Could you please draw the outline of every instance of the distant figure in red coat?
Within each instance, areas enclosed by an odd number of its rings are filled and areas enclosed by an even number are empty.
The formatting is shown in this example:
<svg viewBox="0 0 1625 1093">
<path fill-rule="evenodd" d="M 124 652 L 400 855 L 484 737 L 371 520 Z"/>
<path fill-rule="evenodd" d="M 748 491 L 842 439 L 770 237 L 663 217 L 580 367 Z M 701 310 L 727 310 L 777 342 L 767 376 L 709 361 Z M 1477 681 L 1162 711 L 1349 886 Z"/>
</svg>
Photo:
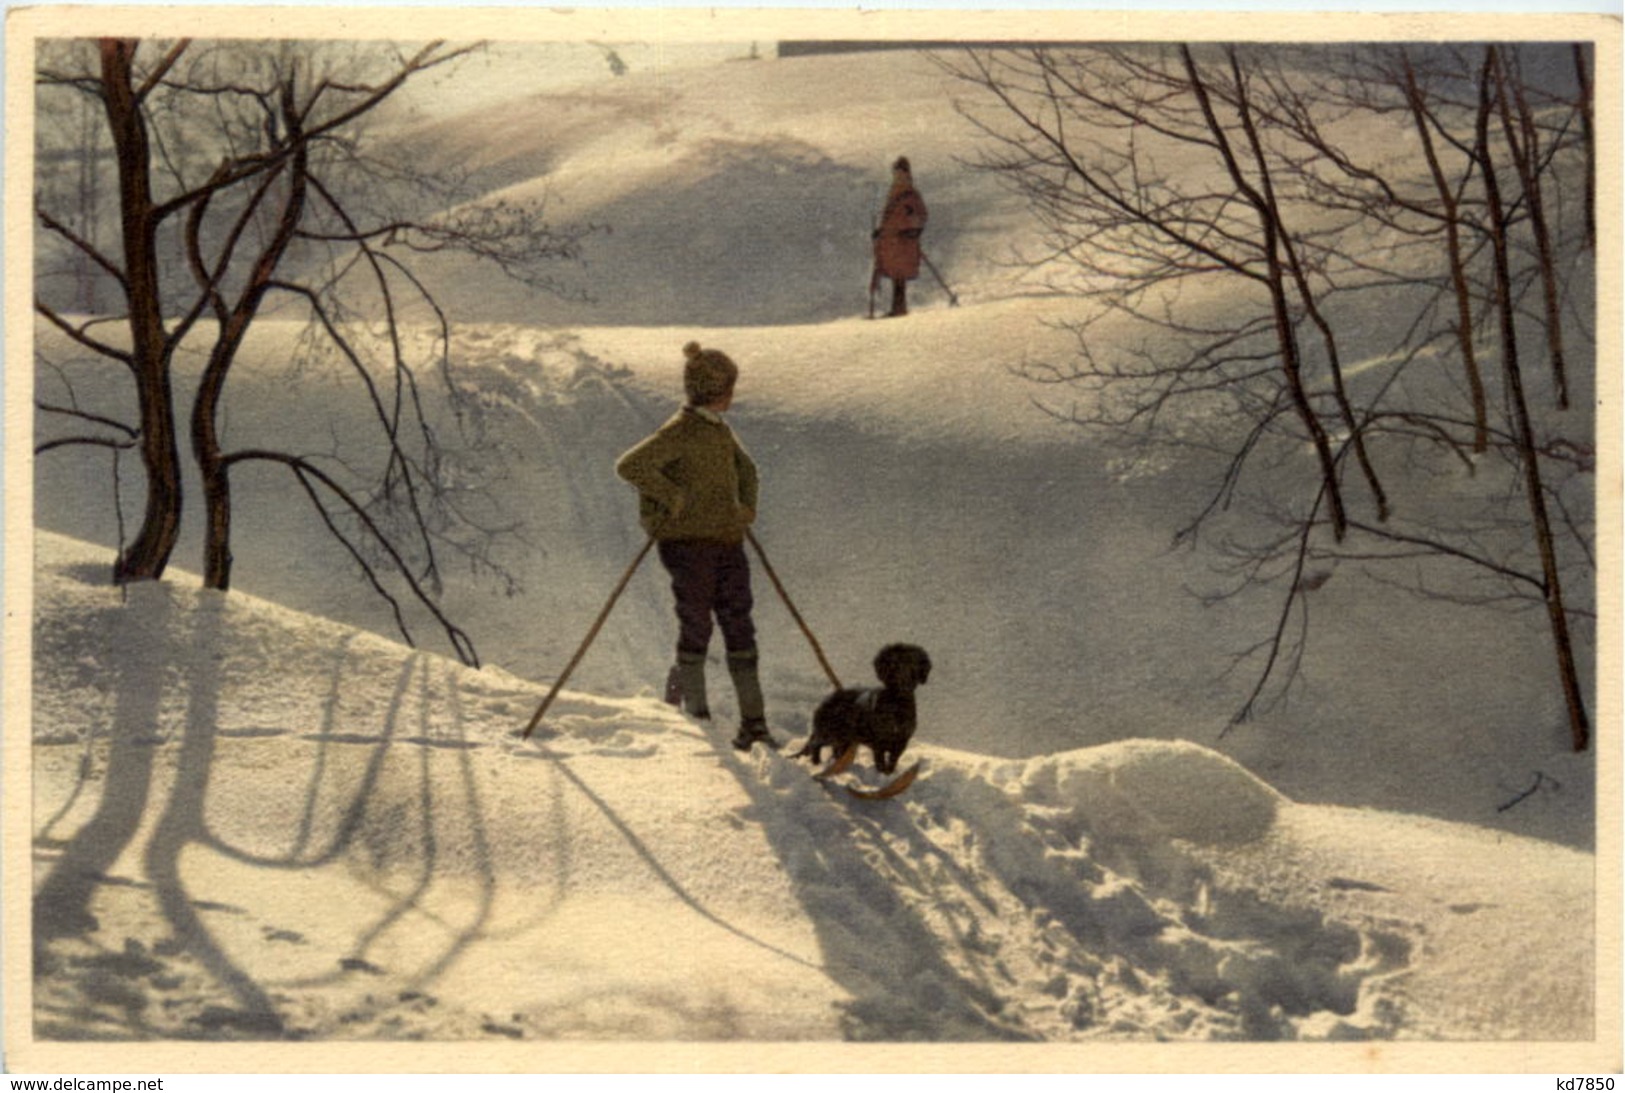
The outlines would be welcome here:
<svg viewBox="0 0 1625 1093">
<path fill-rule="evenodd" d="M 893 165 L 893 180 L 879 224 L 872 234 L 874 262 L 870 285 L 870 315 L 873 316 L 874 297 L 882 277 L 890 278 L 893 287 L 890 317 L 907 315 L 906 282 L 918 277 L 922 256 L 919 240 L 927 222 L 928 214 L 923 198 L 913 184 L 909 160 L 900 156 Z"/>
</svg>

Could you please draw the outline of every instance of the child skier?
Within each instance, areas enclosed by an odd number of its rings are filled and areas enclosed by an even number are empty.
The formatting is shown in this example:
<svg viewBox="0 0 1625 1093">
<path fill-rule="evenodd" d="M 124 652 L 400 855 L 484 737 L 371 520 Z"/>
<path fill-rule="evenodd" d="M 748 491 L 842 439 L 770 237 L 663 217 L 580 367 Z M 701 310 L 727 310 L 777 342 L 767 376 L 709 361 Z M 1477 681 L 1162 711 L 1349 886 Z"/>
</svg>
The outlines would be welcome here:
<svg viewBox="0 0 1625 1093">
<path fill-rule="evenodd" d="M 743 542 L 757 512 L 758 469 L 721 416 L 731 406 L 739 369 L 725 353 L 690 342 L 684 348 L 685 405 L 649 437 L 619 457 L 615 472 L 639 491 L 641 524 L 656 539 L 659 556 L 671 579 L 679 626 L 676 660 L 668 678 L 666 699 L 698 718 L 710 718 L 706 689 L 706 659 L 715 621 L 722 631 L 728 670 L 737 695 L 741 724 L 733 746 L 745 751 L 758 741 L 775 748 L 780 745 L 768 732 L 760 683 L 749 565 Z"/>
</svg>

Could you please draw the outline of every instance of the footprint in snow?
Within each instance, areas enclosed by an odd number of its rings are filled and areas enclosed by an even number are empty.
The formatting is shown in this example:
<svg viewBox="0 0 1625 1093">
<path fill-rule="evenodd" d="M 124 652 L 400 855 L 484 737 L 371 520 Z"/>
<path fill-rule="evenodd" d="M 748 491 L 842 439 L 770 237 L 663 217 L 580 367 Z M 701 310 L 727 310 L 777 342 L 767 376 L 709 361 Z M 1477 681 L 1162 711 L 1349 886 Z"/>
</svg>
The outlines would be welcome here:
<svg viewBox="0 0 1625 1093">
<path fill-rule="evenodd" d="M 640 747 L 628 746 L 612 747 L 599 748 L 594 754 L 602 757 L 639 759 L 646 758 L 657 754 L 658 748 L 654 746 L 646 746 Z"/>
<path fill-rule="evenodd" d="M 441 749 L 458 750 L 469 750 L 484 746 L 481 742 L 458 739 L 423 737 L 417 737 L 403 738 L 400 743 Z"/>
<path fill-rule="evenodd" d="M 357 971 L 371 975 L 380 976 L 385 974 L 383 969 L 364 959 L 358 958 L 342 958 L 339 962 L 341 968 L 347 971 Z"/>
</svg>

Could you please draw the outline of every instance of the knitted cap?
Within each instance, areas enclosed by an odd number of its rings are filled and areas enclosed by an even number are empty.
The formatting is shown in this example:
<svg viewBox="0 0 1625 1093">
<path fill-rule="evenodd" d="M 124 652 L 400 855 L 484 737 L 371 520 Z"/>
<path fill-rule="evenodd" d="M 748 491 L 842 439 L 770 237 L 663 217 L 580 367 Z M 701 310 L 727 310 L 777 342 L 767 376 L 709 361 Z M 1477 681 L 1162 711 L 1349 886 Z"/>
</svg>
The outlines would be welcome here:
<svg viewBox="0 0 1625 1093">
<path fill-rule="evenodd" d="M 702 349 L 696 341 L 685 345 L 684 389 L 690 405 L 701 406 L 716 402 L 732 391 L 738 378 L 738 367 L 725 353 L 714 349 Z"/>
</svg>

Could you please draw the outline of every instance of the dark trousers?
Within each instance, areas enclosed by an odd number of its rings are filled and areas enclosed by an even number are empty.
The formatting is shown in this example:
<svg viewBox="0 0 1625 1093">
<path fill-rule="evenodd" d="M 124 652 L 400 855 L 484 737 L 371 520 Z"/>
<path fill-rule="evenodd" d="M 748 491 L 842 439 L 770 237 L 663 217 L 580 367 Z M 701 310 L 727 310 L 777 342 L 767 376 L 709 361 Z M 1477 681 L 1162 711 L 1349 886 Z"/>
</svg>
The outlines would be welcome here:
<svg viewBox="0 0 1625 1093">
<path fill-rule="evenodd" d="M 743 543 L 726 543 L 707 540 L 671 540 L 658 542 L 658 554 L 671 579 L 679 625 L 678 651 L 703 655 L 709 646 L 713 630 L 713 619 L 722 632 L 727 653 L 752 652 L 756 646 L 749 564 Z"/>
</svg>

